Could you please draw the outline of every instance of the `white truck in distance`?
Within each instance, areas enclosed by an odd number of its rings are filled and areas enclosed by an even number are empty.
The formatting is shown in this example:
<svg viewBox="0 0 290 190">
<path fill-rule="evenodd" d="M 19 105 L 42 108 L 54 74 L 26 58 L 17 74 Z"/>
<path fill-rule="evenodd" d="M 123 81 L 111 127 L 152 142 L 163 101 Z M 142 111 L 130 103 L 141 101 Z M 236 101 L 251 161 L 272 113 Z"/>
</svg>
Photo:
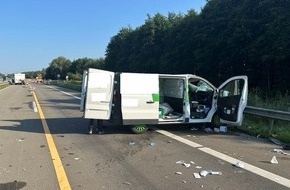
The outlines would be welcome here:
<svg viewBox="0 0 290 190">
<path fill-rule="evenodd" d="M 25 74 L 19 73 L 15 74 L 14 73 L 14 78 L 12 79 L 12 83 L 15 84 L 25 84 Z"/>
<path fill-rule="evenodd" d="M 103 125 L 128 125 L 134 133 L 140 133 L 144 132 L 148 129 L 148 125 L 169 124 L 211 123 L 216 114 L 220 119 L 220 123 L 235 125 L 242 125 L 243 113 L 247 103 L 248 89 L 248 80 L 247 76 L 238 76 L 230 78 L 226 81 L 218 88 L 205 79 L 195 75 L 187 74 L 166 74 L 132 73 L 118 73 L 97 69 L 90 68 L 83 73 L 82 89 L 80 110 L 84 112 L 84 118 L 96 120 Z"/>
</svg>

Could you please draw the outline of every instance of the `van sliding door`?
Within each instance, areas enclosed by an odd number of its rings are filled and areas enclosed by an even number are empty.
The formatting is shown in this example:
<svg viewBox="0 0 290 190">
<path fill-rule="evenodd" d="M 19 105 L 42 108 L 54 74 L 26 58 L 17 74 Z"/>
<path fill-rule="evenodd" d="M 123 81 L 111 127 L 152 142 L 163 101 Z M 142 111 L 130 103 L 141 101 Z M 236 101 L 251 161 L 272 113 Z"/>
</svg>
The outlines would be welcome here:
<svg viewBox="0 0 290 190">
<path fill-rule="evenodd" d="M 122 116 L 123 120 L 123 124 L 157 124 L 159 116 L 159 78 L 158 74 L 152 74 L 130 73 L 122 73 L 120 76 L 120 82 L 121 104 Z"/>
</svg>

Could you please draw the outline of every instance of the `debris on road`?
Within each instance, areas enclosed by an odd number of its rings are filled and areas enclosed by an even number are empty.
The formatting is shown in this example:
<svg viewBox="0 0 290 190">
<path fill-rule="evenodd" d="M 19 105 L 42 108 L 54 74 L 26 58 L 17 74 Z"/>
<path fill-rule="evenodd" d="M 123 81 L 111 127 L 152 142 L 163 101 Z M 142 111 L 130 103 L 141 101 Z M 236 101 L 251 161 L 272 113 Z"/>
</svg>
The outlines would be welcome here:
<svg viewBox="0 0 290 190">
<path fill-rule="evenodd" d="M 234 165 L 239 168 L 244 168 L 245 167 L 244 162 L 239 161 Z"/>
<path fill-rule="evenodd" d="M 151 142 L 150 141 L 149 146 L 151 146 L 151 147 L 156 145 L 156 143 L 155 142 Z"/>
<path fill-rule="evenodd" d="M 174 163 L 178 164 L 182 164 L 186 161 L 182 160 L 178 160 L 180 161 L 177 161 Z"/>
<path fill-rule="evenodd" d="M 201 169 L 203 167 L 199 166 L 194 167 L 197 169 Z"/>
<path fill-rule="evenodd" d="M 221 132 L 220 131 L 220 128 L 214 128 L 214 132 L 217 133 Z"/>
<path fill-rule="evenodd" d="M 133 141 L 131 141 L 127 144 L 131 145 L 135 145 L 136 143 Z"/>
<path fill-rule="evenodd" d="M 281 141 L 275 138 L 270 137 L 269 140 L 275 144 L 278 145 L 282 146 L 283 144 Z"/>
<path fill-rule="evenodd" d="M 200 176 L 203 176 L 204 177 L 208 175 L 210 173 L 206 170 L 202 170 L 201 172 L 200 170 Z"/>
<path fill-rule="evenodd" d="M 204 131 L 208 133 L 213 133 L 213 130 L 210 128 L 204 128 Z"/>
<path fill-rule="evenodd" d="M 208 170 L 209 174 L 214 175 L 222 175 L 222 172 L 218 171 L 216 171 Z"/>
<path fill-rule="evenodd" d="M 25 140 L 25 138 L 22 138 L 17 140 L 19 142 L 21 142 Z"/>
<path fill-rule="evenodd" d="M 223 174 L 219 171 L 206 170 L 202 170 L 199 174 L 201 174 L 199 175 L 204 177 L 210 174 L 211 175 L 221 175 Z"/>
<path fill-rule="evenodd" d="M 280 153 L 284 155 L 290 156 L 290 154 L 283 151 L 284 150 L 278 149 L 274 149 L 274 152 Z"/>
<path fill-rule="evenodd" d="M 270 162 L 273 164 L 278 164 L 278 162 L 275 155 L 274 157 L 273 155 L 273 157 Z"/>
<path fill-rule="evenodd" d="M 191 167 L 190 166 L 190 164 L 188 163 L 184 163 L 181 165 L 183 165 L 187 168 Z"/>
<path fill-rule="evenodd" d="M 193 174 L 196 179 L 200 179 L 201 177 L 199 173 L 193 173 Z"/>
<path fill-rule="evenodd" d="M 290 150 L 290 144 L 288 144 L 284 143 L 279 140 L 275 138 L 270 137 L 269 140 L 275 144 L 283 147 L 284 150 Z"/>
<path fill-rule="evenodd" d="M 182 172 L 175 172 L 175 174 L 180 175 L 182 175 Z"/>
<path fill-rule="evenodd" d="M 220 125 L 220 132 L 227 132 L 227 126 L 226 125 L 222 125 L 221 127 Z"/>
<path fill-rule="evenodd" d="M 284 144 L 283 147 L 284 150 L 290 150 L 290 145 L 288 144 Z"/>
<path fill-rule="evenodd" d="M 131 186 L 131 183 L 127 181 L 128 182 L 123 183 L 126 185 Z"/>
</svg>

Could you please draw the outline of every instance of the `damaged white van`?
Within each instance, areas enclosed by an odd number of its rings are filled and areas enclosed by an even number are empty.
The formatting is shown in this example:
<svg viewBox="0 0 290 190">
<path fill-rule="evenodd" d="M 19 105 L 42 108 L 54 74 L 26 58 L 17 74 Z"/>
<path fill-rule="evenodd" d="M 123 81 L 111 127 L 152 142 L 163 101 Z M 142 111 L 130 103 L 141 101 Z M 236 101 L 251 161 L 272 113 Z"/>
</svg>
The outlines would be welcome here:
<svg viewBox="0 0 290 190">
<path fill-rule="evenodd" d="M 187 74 L 159 74 L 137 73 L 118 73 L 97 69 L 90 68 L 83 73 L 81 100 L 80 110 L 84 113 L 84 118 L 97 120 L 104 125 L 128 125 L 134 133 L 142 133 L 148 130 L 148 125 L 169 124 L 210 123 L 217 114 L 221 123 L 236 125 L 242 125 L 243 113 L 247 103 L 248 89 L 248 81 L 247 76 L 237 76 L 229 79 L 217 88 L 205 79 L 195 75 Z"/>
</svg>

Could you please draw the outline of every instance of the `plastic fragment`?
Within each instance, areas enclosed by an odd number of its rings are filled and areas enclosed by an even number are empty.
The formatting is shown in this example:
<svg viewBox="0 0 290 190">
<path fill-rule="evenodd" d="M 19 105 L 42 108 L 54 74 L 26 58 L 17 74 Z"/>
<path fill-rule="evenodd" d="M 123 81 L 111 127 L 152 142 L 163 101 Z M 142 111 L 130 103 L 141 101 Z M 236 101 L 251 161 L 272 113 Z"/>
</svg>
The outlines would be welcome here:
<svg viewBox="0 0 290 190">
<path fill-rule="evenodd" d="M 183 165 L 187 168 L 191 167 L 190 166 L 190 164 L 188 163 L 184 163 L 181 165 Z"/>
<path fill-rule="evenodd" d="M 211 175 L 222 175 L 222 172 L 218 171 L 210 171 L 212 170 L 208 171 Z"/>
<path fill-rule="evenodd" d="M 214 128 L 214 132 L 217 133 L 221 132 L 220 131 L 220 128 Z"/>
<path fill-rule="evenodd" d="M 135 145 L 136 143 L 133 141 L 131 141 L 127 144 L 131 145 Z"/>
<path fill-rule="evenodd" d="M 274 152 L 281 153 L 281 154 L 288 155 L 289 157 L 290 154 L 283 151 L 284 150 L 278 149 L 274 149 Z"/>
<path fill-rule="evenodd" d="M 177 161 L 174 163 L 178 164 L 182 164 L 186 161 L 182 160 L 178 160 L 180 161 Z"/>
<path fill-rule="evenodd" d="M 271 158 L 271 163 L 274 164 L 278 164 L 278 162 L 276 158 L 276 156 L 273 156 L 272 160 Z"/>
<path fill-rule="evenodd" d="M 220 126 L 220 132 L 227 132 L 227 126 Z"/>
<path fill-rule="evenodd" d="M 208 175 L 210 173 L 206 170 L 203 170 L 199 173 L 201 174 L 199 175 L 204 177 Z"/>
<path fill-rule="evenodd" d="M 199 174 L 201 174 L 199 175 L 204 177 L 210 174 L 211 175 L 221 175 L 223 174 L 219 171 L 206 170 L 202 170 Z"/>
<path fill-rule="evenodd" d="M 151 142 L 150 141 L 149 146 L 155 146 L 157 144 L 155 142 Z"/>
<path fill-rule="evenodd" d="M 201 177 L 199 173 L 193 173 L 194 177 L 198 179 L 202 178 Z"/>
<path fill-rule="evenodd" d="M 203 167 L 199 166 L 194 167 L 197 169 L 201 169 Z"/>
<path fill-rule="evenodd" d="M 123 183 L 129 186 L 131 186 L 131 183 L 127 181 L 128 182 Z"/>
<path fill-rule="evenodd" d="M 186 181 L 184 180 L 181 181 L 184 183 L 186 183 Z"/>
<path fill-rule="evenodd" d="M 204 131 L 208 133 L 212 133 L 214 131 L 210 128 L 204 128 Z"/>
<path fill-rule="evenodd" d="M 239 161 L 234 165 L 239 168 L 244 168 L 245 167 L 243 162 Z"/>
<path fill-rule="evenodd" d="M 175 174 L 180 175 L 182 175 L 182 172 L 175 172 Z"/>
</svg>

